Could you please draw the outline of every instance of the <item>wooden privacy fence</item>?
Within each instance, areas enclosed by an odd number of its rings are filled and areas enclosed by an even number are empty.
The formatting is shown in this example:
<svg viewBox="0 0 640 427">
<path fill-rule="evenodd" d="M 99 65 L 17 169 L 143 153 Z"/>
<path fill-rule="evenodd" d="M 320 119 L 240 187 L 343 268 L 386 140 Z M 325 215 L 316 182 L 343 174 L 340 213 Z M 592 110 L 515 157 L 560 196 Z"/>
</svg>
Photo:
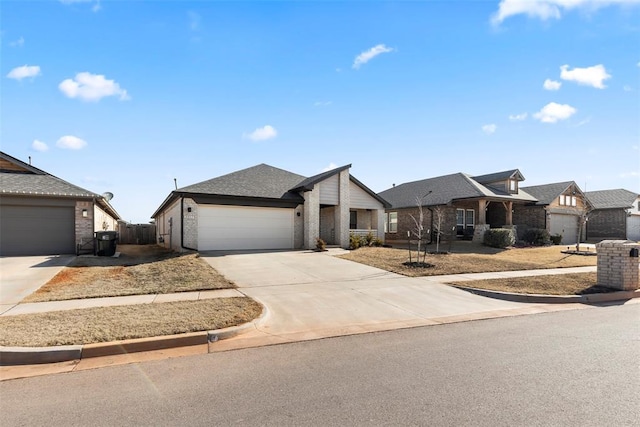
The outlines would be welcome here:
<svg viewBox="0 0 640 427">
<path fill-rule="evenodd" d="M 119 235 L 118 239 L 118 243 L 123 244 L 135 244 L 139 245 L 154 244 L 156 243 L 156 226 L 153 224 L 131 224 L 119 223 L 118 230 Z"/>
</svg>

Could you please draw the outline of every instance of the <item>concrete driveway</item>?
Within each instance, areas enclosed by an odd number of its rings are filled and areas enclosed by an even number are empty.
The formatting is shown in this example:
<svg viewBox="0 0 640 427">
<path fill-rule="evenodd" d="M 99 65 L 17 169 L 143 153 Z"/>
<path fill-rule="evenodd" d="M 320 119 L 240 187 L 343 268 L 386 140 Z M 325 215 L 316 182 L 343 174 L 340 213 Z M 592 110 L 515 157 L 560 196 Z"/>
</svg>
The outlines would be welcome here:
<svg viewBox="0 0 640 427">
<path fill-rule="evenodd" d="M 277 343 L 443 323 L 455 318 L 461 320 L 488 317 L 485 313 L 505 310 L 526 309 L 532 305 L 484 298 L 438 283 L 436 279 L 406 277 L 331 256 L 341 252 L 333 250 L 328 253 L 301 251 L 250 253 L 219 252 L 201 253 L 202 257 L 219 272 L 236 283 L 240 291 L 265 305 L 269 313 L 256 330 L 233 339 L 216 343 L 216 348 L 225 349 Z"/>
<path fill-rule="evenodd" d="M 75 258 L 73 255 L 62 255 L 58 256 L 36 256 L 14 257 L 0 257 L 0 313 L 3 313 L 17 304 L 24 298 L 38 289 L 52 278 Z"/>
</svg>

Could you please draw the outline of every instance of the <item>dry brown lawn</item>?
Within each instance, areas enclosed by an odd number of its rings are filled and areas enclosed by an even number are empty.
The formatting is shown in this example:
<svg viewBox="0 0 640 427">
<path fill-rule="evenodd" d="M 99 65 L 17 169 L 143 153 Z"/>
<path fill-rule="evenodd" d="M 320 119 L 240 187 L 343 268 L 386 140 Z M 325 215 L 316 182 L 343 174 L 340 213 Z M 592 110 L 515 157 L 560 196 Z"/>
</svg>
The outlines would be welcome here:
<svg viewBox="0 0 640 427">
<path fill-rule="evenodd" d="M 470 244 L 459 245 L 449 254 L 427 255 L 426 262 L 434 266 L 430 268 L 410 268 L 402 264 L 409 260 L 409 254 L 407 249 L 366 247 L 355 250 L 340 257 L 407 276 L 426 276 L 471 273 L 555 268 L 566 267 L 593 266 L 597 265 L 597 257 L 591 256 L 569 255 L 560 252 L 567 247 L 559 246 L 524 248 L 517 248 L 501 250 Z M 415 261 L 415 250 L 413 256 Z"/>
<path fill-rule="evenodd" d="M 37 302 L 102 297 L 205 290 L 235 288 L 234 284 L 222 276 L 196 254 L 176 254 L 154 245 L 141 246 L 129 245 L 118 245 L 118 251 L 122 253 L 119 258 L 105 257 L 78 257 L 68 266 L 37 291 L 23 300 L 23 302 Z"/>
<path fill-rule="evenodd" d="M 0 346 L 34 346 L 75 345 L 194 332 L 212 330 L 237 325 L 251 321 L 260 315 L 262 306 L 249 298 L 221 298 L 204 300 L 108 307 L 0 317 Z"/>
<path fill-rule="evenodd" d="M 597 293 L 612 292 L 612 289 L 597 286 L 597 273 L 579 273 L 575 274 L 568 274 L 554 275 L 482 280 L 453 282 L 452 283 L 460 286 L 506 292 L 528 294 L 561 295 L 579 295 Z"/>
</svg>

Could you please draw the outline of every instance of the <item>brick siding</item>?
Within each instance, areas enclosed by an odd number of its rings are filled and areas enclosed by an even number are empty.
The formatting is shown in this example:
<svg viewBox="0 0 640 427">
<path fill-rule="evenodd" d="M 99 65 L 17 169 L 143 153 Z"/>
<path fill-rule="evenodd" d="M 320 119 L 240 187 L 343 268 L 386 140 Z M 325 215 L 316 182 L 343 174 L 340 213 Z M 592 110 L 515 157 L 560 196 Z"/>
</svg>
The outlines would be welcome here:
<svg viewBox="0 0 640 427">
<path fill-rule="evenodd" d="M 599 210 L 596 210 L 591 213 L 587 222 L 587 239 L 598 238 L 609 238 L 626 239 L 626 225 L 627 215 L 625 209 L 603 209 Z"/>
</svg>

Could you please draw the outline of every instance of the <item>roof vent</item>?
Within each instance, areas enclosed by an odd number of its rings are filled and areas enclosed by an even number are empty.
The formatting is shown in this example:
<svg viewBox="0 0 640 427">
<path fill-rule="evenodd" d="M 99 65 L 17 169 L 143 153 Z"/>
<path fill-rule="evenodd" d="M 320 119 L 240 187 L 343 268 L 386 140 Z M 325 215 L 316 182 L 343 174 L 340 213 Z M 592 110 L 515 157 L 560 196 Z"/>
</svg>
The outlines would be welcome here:
<svg viewBox="0 0 640 427">
<path fill-rule="evenodd" d="M 110 201 L 114 197 L 113 193 L 109 192 L 106 192 L 102 194 L 102 196 L 106 201 Z"/>
</svg>

